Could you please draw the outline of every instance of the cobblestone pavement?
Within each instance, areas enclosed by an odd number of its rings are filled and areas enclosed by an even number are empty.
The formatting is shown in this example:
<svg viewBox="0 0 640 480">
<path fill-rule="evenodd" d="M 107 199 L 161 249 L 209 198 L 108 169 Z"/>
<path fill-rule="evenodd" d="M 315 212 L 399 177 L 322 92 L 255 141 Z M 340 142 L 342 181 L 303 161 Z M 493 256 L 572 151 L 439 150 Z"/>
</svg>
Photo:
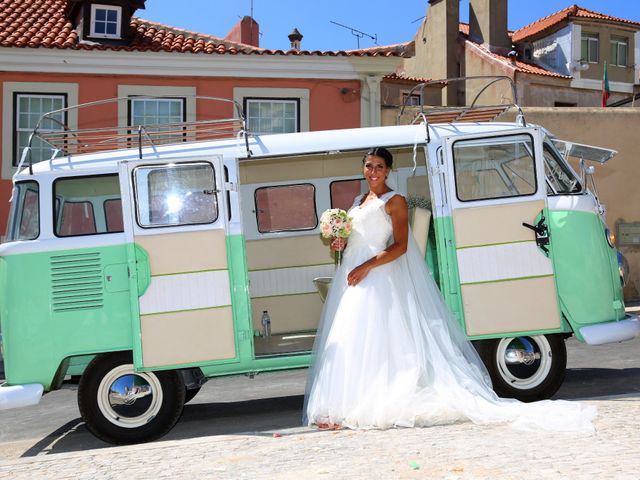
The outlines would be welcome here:
<svg viewBox="0 0 640 480">
<path fill-rule="evenodd" d="M 566 479 L 640 479 L 640 398 L 637 394 L 603 399 L 592 399 L 584 402 L 598 406 L 597 433 L 589 436 L 564 433 L 519 432 L 503 425 L 477 426 L 469 423 L 420 429 L 398 429 L 383 431 L 319 431 L 306 428 L 298 428 L 280 431 L 213 436 L 124 447 L 117 447 L 0 461 L 0 479 L 108 479 L 112 478 L 159 479 L 307 479 L 311 478 L 328 479 L 498 479 L 507 478 Z"/>
</svg>

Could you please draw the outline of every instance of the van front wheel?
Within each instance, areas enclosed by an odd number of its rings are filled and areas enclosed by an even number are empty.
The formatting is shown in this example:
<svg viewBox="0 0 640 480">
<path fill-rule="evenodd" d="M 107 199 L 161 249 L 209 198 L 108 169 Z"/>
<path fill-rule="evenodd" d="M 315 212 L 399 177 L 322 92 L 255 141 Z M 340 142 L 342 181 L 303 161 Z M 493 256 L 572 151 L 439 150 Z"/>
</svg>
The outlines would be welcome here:
<svg viewBox="0 0 640 480">
<path fill-rule="evenodd" d="M 185 386 L 181 376 L 176 371 L 146 372 L 135 372 L 130 351 L 96 356 L 83 373 L 78 389 L 78 403 L 81 415 L 90 431 L 99 438 L 110 443 L 119 444 L 139 443 L 154 440 L 164 435 L 175 425 L 182 413 L 185 401 Z"/>
<path fill-rule="evenodd" d="M 478 350 L 490 374 L 494 390 L 500 397 L 514 398 L 526 402 L 536 401 L 549 398 L 556 393 L 564 380 L 566 369 L 566 348 L 563 335 L 558 334 L 498 338 L 481 341 Z"/>
</svg>

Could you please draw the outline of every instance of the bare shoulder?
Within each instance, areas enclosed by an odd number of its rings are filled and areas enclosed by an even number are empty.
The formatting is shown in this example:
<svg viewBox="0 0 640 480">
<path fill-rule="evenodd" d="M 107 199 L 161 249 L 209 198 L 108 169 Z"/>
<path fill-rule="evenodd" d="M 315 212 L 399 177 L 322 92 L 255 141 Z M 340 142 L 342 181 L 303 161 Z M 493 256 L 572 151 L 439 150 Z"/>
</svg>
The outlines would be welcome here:
<svg viewBox="0 0 640 480">
<path fill-rule="evenodd" d="M 405 197 L 399 194 L 396 194 L 388 200 L 385 206 L 385 210 L 392 215 L 395 213 L 403 214 L 401 213 L 407 214 L 408 210 L 408 205 Z"/>
</svg>

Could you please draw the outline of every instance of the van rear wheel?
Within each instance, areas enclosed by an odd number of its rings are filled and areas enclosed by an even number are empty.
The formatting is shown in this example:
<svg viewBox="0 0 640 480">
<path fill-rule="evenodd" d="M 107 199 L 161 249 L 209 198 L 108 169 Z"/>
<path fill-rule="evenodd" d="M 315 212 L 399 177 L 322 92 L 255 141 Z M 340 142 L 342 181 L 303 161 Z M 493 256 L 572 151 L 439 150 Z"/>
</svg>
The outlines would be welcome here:
<svg viewBox="0 0 640 480">
<path fill-rule="evenodd" d="M 494 390 L 500 397 L 514 398 L 526 402 L 550 398 L 560 387 L 564 379 L 566 370 L 566 348 L 564 338 L 560 333 L 551 335 L 539 335 L 502 338 L 482 341 L 479 350 L 481 356 L 490 374 Z"/>
<path fill-rule="evenodd" d="M 176 371 L 144 372 L 134 372 L 131 352 L 119 352 L 96 356 L 83 373 L 78 389 L 78 403 L 81 415 L 90 431 L 99 438 L 110 443 L 119 444 L 139 443 L 154 440 L 164 435 L 175 425 L 182 413 L 185 401 L 185 386 L 182 378 Z"/>
</svg>

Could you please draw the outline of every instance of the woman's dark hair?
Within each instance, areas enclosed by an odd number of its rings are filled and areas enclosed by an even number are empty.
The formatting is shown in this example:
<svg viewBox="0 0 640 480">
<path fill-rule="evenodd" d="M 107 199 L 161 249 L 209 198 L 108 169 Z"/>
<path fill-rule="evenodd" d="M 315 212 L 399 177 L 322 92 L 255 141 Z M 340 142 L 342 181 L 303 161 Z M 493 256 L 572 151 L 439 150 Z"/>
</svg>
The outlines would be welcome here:
<svg viewBox="0 0 640 480">
<path fill-rule="evenodd" d="M 375 156 L 379 157 L 383 159 L 387 168 L 392 168 L 393 162 L 393 157 L 390 151 L 383 147 L 374 147 L 367 151 L 363 158 L 363 165 L 365 162 L 367 157 L 371 156 Z"/>
</svg>

